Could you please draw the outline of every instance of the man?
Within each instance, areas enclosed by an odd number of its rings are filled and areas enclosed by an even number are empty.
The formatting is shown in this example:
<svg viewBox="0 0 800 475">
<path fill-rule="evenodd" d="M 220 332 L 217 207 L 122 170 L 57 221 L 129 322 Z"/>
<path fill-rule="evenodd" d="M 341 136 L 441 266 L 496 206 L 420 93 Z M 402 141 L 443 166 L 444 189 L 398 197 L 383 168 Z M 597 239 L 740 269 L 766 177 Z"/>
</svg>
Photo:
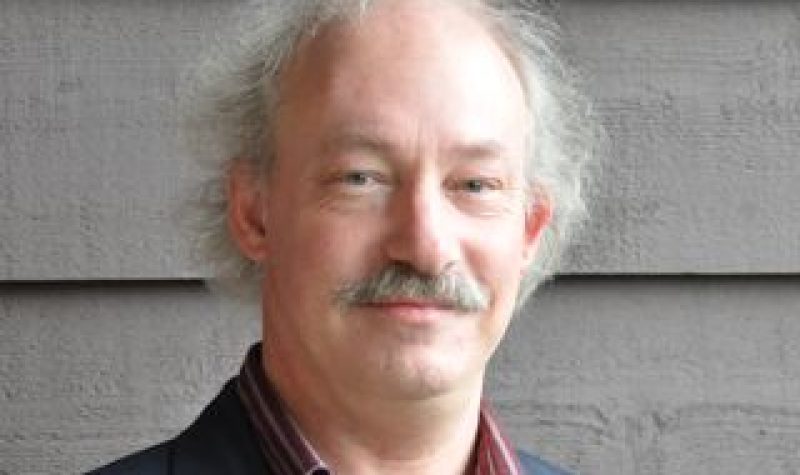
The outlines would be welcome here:
<svg viewBox="0 0 800 475">
<path fill-rule="evenodd" d="M 482 395 L 485 368 L 519 301 L 549 270 L 569 225 L 580 213 L 580 174 L 585 156 L 586 116 L 553 49 L 554 26 L 538 13 L 494 2 L 430 0 L 324 1 L 284 1 L 258 6 L 235 44 L 203 71 L 215 74 L 201 89 L 207 99 L 193 117 L 222 148 L 215 152 L 227 158 L 216 184 L 224 183 L 224 193 L 208 209 L 224 212 L 226 229 L 212 229 L 207 237 L 215 250 L 228 282 L 258 281 L 264 340 L 250 350 L 239 376 L 231 381 L 191 427 L 175 439 L 118 462 L 94 473 L 247 474 L 502 474 L 563 472 L 514 447 L 505 440 Z"/>
</svg>

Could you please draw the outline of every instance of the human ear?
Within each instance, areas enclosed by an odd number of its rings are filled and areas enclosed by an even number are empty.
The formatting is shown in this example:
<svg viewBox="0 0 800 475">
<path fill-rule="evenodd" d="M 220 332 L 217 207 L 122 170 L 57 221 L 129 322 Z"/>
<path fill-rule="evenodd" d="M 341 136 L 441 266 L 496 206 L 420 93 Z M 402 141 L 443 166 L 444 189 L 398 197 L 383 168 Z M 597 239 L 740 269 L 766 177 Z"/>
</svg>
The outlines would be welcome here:
<svg viewBox="0 0 800 475">
<path fill-rule="evenodd" d="M 542 187 L 536 187 L 532 193 L 530 198 L 526 206 L 525 217 L 525 238 L 523 258 L 523 269 L 526 269 L 533 261 L 538 251 L 540 241 L 543 232 L 550 223 L 552 218 L 552 204 L 548 193 Z"/>
<path fill-rule="evenodd" d="M 234 159 L 229 167 L 226 186 L 227 208 L 227 224 L 230 235 L 241 253 L 249 259 L 255 262 L 263 262 L 267 256 L 266 233 L 266 204 L 258 173 L 253 170 L 253 166 L 248 159 Z"/>
</svg>

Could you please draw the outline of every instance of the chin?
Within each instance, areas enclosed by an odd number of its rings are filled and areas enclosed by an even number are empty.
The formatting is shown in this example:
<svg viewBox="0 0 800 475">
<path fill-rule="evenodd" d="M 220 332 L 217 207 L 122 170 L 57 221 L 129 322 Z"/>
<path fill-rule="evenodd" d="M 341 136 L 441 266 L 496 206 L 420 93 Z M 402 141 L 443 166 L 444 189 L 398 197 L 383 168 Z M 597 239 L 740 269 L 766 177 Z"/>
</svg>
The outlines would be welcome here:
<svg viewBox="0 0 800 475">
<path fill-rule="evenodd" d="M 387 388 L 389 394 L 406 399 L 421 399 L 439 396 L 455 391 L 467 390 L 471 385 L 477 385 L 479 389 L 482 378 L 482 369 L 469 369 L 462 348 L 461 352 L 450 350 L 448 355 L 442 355 L 416 354 L 412 355 L 394 354 L 386 355 L 378 369 L 382 387 Z"/>
</svg>

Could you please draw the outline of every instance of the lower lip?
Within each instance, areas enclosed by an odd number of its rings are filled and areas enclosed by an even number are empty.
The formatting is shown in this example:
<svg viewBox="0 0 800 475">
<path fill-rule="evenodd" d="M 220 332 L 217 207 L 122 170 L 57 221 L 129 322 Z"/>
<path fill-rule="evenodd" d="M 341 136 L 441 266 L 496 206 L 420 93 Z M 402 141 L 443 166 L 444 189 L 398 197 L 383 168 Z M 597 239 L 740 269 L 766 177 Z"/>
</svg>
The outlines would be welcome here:
<svg viewBox="0 0 800 475">
<path fill-rule="evenodd" d="M 400 321 L 411 324 L 430 324 L 439 321 L 447 314 L 452 314 L 452 310 L 447 307 L 431 304 L 409 303 L 397 302 L 399 303 L 382 303 L 365 305 L 365 308 L 377 311 L 378 313 L 391 319 Z"/>
</svg>

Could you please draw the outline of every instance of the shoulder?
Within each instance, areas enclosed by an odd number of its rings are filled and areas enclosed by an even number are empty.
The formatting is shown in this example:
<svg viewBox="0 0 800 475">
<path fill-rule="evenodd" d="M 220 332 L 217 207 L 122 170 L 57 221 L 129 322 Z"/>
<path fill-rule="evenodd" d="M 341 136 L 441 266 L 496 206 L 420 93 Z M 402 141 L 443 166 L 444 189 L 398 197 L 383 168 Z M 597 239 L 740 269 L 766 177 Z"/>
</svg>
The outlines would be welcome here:
<svg viewBox="0 0 800 475">
<path fill-rule="evenodd" d="M 525 451 L 517 449 L 517 456 L 524 474 L 527 475 L 570 475 L 570 473 L 547 462 Z"/>
<path fill-rule="evenodd" d="M 227 475 L 248 475 L 254 473 L 263 473 L 263 460 L 248 418 L 235 390 L 235 385 L 232 379 L 204 410 L 194 423 L 176 438 L 124 458 L 87 474 L 92 475 L 159 475 L 163 474 L 186 475 L 218 474 L 223 473 Z"/>
</svg>

